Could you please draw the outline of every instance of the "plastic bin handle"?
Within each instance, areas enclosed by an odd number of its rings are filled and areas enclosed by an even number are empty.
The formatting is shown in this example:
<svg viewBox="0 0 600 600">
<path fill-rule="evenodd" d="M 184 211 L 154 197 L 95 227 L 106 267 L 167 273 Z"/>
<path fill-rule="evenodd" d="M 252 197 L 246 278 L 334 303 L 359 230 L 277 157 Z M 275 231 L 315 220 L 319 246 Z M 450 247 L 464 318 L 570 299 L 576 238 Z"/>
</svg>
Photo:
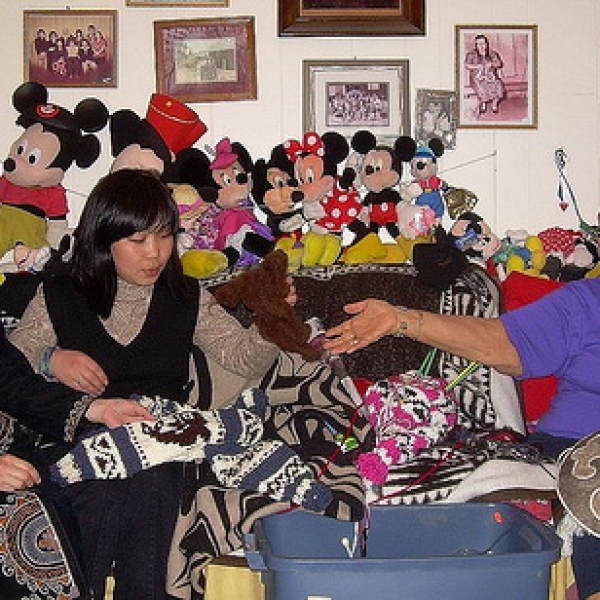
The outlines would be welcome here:
<svg viewBox="0 0 600 600">
<path fill-rule="evenodd" d="M 254 571 L 267 571 L 267 567 L 265 563 L 262 555 L 259 550 L 256 535 L 253 533 L 243 534 L 243 546 L 246 560 L 250 569 Z"/>
</svg>

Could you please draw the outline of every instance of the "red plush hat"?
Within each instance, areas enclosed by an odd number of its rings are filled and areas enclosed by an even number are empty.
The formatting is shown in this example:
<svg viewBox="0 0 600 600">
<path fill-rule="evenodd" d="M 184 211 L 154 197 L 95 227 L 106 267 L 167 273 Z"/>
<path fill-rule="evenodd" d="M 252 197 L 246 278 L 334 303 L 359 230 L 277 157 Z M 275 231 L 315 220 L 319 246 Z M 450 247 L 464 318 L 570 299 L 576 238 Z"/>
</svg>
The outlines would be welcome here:
<svg viewBox="0 0 600 600">
<path fill-rule="evenodd" d="M 215 150 L 216 154 L 215 158 L 209 167 L 213 170 L 220 170 L 225 169 L 231 165 L 239 159 L 238 154 L 233 151 L 230 139 L 226 137 L 221 140 L 217 145 Z"/>
<path fill-rule="evenodd" d="M 161 94 L 152 94 L 149 104 L 146 119 L 157 131 L 174 154 L 192 146 L 207 130 L 206 126 L 192 109 L 174 98 Z"/>
</svg>

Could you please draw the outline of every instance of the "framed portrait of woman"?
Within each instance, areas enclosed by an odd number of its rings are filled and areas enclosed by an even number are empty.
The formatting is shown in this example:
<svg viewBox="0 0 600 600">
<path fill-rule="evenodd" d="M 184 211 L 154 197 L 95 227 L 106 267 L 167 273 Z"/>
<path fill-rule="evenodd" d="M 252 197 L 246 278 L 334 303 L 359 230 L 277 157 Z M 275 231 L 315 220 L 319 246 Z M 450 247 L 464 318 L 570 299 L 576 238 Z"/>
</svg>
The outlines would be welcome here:
<svg viewBox="0 0 600 600">
<path fill-rule="evenodd" d="M 456 91 L 458 98 L 458 127 L 469 128 L 537 128 L 537 25 L 455 25 L 455 36 Z"/>
</svg>

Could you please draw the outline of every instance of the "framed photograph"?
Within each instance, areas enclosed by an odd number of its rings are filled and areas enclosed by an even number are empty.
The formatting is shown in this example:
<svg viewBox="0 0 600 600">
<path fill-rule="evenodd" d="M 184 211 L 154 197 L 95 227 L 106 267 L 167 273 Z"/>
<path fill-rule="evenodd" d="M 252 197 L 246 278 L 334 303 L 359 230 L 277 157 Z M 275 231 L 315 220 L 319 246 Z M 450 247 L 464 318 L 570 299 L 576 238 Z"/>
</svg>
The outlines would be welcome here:
<svg viewBox="0 0 600 600">
<path fill-rule="evenodd" d="M 425 35 L 425 0 L 279 0 L 279 37 L 307 36 L 392 36 Z"/>
<path fill-rule="evenodd" d="M 455 25 L 455 36 L 456 87 L 459 101 L 458 118 L 458 127 L 473 128 L 537 128 L 537 26 L 507 25 Z"/>
<path fill-rule="evenodd" d="M 391 141 L 401 135 L 408 135 L 410 130 L 409 85 L 409 62 L 403 58 L 395 60 L 349 60 L 327 61 L 320 60 L 303 62 L 303 132 L 314 131 L 321 134 L 329 130 L 334 130 L 349 138 L 359 129 L 368 129 L 381 141 Z"/>
<path fill-rule="evenodd" d="M 24 80 L 35 80 L 49 87 L 117 87 L 117 10 L 26 10 L 24 14 Z"/>
<path fill-rule="evenodd" d="M 455 90 L 417 89 L 416 93 L 414 138 L 418 146 L 427 145 L 431 139 L 437 137 L 443 141 L 445 149 L 455 149 L 456 145 L 457 110 L 457 99 Z"/>
<path fill-rule="evenodd" d="M 207 102 L 257 99 L 257 87 L 254 16 L 233 18 L 168 21 L 154 21 L 156 63 L 156 83 L 158 92 L 169 95 L 184 102 Z"/>
<path fill-rule="evenodd" d="M 212 7 L 229 7 L 229 0 L 126 0 L 126 6 L 145 6 L 154 7 L 171 6 Z"/>
</svg>

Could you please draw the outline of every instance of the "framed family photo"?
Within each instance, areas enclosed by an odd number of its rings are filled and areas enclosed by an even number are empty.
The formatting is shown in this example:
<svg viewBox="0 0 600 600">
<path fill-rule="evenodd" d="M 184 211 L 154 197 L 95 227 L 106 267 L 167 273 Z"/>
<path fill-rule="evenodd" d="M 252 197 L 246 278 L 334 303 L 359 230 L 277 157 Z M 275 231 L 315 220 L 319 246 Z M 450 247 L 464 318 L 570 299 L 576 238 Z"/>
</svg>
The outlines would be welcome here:
<svg viewBox="0 0 600 600">
<path fill-rule="evenodd" d="M 158 92 L 169 95 L 184 102 L 208 102 L 257 99 L 257 87 L 254 17 L 240 17 L 236 18 L 160 21 L 154 21 L 156 64 L 156 83 Z"/>
<path fill-rule="evenodd" d="M 334 130 L 349 138 L 359 129 L 368 129 L 381 141 L 390 141 L 403 134 L 409 135 L 410 129 L 409 86 L 409 62 L 403 58 L 395 60 L 339 60 L 335 61 L 315 60 L 303 61 L 303 131 L 315 131 L 321 134 L 329 130 Z"/>
<path fill-rule="evenodd" d="M 425 35 L 425 0 L 279 0 L 279 37 L 309 36 L 392 36 Z"/>
<path fill-rule="evenodd" d="M 421 89 L 417 89 L 415 105 L 415 127 L 414 137 L 418 146 L 426 146 L 431 139 L 437 137 L 443 141 L 445 149 L 455 149 L 456 145 L 457 110 L 457 96 L 455 90 Z"/>
<path fill-rule="evenodd" d="M 35 80 L 49 87 L 117 87 L 117 10 L 26 10 L 24 14 L 24 80 Z"/>
<path fill-rule="evenodd" d="M 459 100 L 458 127 L 485 128 L 537 128 L 537 26 L 513 25 L 455 25 L 455 36 L 456 88 Z"/>
</svg>

